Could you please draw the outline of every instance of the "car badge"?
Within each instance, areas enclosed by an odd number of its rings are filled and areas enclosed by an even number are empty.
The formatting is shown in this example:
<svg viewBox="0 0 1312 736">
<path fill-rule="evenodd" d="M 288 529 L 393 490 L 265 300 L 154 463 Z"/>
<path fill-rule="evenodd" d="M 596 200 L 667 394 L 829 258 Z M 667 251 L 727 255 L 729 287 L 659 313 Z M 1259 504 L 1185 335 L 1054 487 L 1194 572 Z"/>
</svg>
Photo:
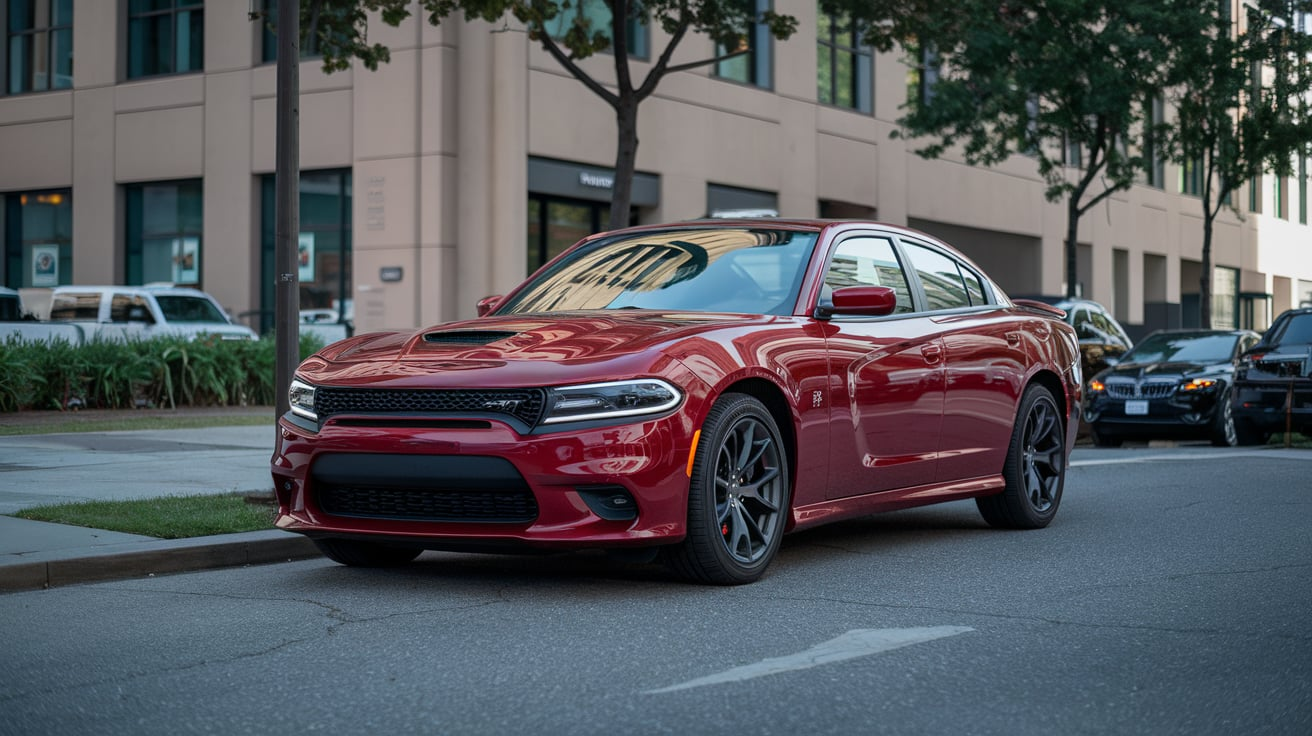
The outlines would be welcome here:
<svg viewBox="0 0 1312 736">
<path fill-rule="evenodd" d="M 484 410 L 512 413 L 520 406 L 522 400 L 514 399 L 501 399 L 499 400 L 491 400 L 484 402 L 483 407 Z"/>
</svg>

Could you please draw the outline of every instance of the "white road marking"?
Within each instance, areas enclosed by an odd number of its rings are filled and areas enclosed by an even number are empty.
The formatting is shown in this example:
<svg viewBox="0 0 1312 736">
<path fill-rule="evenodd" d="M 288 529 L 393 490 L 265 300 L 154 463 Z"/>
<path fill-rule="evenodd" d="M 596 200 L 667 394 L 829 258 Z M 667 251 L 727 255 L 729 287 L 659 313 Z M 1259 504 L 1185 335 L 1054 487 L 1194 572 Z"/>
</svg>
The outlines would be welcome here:
<svg viewBox="0 0 1312 736">
<path fill-rule="evenodd" d="M 1284 450 L 1229 451 L 1219 448 L 1215 452 L 1205 453 L 1158 454 L 1138 456 L 1124 455 L 1102 459 L 1091 459 L 1071 461 L 1068 467 L 1079 467 L 1164 461 L 1226 460 L 1238 457 L 1260 457 L 1266 459 L 1312 460 L 1312 453 L 1301 451 L 1284 452 Z"/>
<path fill-rule="evenodd" d="M 643 694 L 659 694 L 724 683 L 742 681 L 784 672 L 806 669 L 826 664 L 857 658 L 972 631 L 974 628 L 959 626 L 940 626 L 902 629 L 860 629 L 850 631 L 838 637 L 796 654 L 767 659 L 757 663 L 738 667 L 719 673 L 663 688 L 647 691 Z"/>
</svg>

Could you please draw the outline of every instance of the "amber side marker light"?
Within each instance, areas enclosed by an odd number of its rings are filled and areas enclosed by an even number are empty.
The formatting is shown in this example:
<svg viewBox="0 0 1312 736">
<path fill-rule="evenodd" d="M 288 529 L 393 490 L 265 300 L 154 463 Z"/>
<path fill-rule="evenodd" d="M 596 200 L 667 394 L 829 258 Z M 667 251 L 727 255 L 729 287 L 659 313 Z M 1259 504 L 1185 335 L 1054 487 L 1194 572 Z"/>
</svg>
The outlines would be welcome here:
<svg viewBox="0 0 1312 736">
<path fill-rule="evenodd" d="M 691 478 L 694 460 L 700 437 L 700 428 L 694 432 L 692 440 L 686 469 L 686 473 L 689 478 Z"/>
</svg>

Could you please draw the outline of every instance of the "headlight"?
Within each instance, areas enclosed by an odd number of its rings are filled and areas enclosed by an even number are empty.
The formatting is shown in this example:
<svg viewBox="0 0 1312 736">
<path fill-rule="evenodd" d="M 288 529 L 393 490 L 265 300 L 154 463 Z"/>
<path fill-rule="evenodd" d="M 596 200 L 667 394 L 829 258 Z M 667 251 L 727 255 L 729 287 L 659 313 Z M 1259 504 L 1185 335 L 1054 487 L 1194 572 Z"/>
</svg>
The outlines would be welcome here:
<svg viewBox="0 0 1312 736">
<path fill-rule="evenodd" d="M 1216 380 L 1206 379 L 1193 379 L 1180 385 L 1179 391 L 1188 392 L 1204 391 L 1212 389 L 1216 384 Z"/>
<path fill-rule="evenodd" d="M 677 406 L 682 399 L 682 394 L 678 389 L 662 380 L 654 379 L 642 379 L 552 388 L 548 389 L 548 405 L 543 424 L 624 417 L 659 413 Z"/>
<path fill-rule="evenodd" d="M 293 379 L 289 389 L 289 399 L 290 409 L 293 414 L 318 422 L 318 418 L 315 409 L 315 387 L 298 379 Z"/>
<path fill-rule="evenodd" d="M 1090 393 L 1100 393 L 1104 392 L 1106 388 L 1104 383 L 1096 379 L 1092 379 L 1089 384 L 1089 389 Z"/>
</svg>

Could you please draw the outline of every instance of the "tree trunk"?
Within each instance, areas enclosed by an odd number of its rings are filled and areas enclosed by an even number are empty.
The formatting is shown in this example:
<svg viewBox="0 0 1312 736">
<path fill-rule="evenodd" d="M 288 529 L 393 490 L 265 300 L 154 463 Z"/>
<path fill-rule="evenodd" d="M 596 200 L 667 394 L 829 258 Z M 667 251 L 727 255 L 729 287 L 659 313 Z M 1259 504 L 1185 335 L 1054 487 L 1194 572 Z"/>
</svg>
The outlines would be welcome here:
<svg viewBox="0 0 1312 736">
<path fill-rule="evenodd" d="M 630 219 L 630 208 L 632 196 L 632 186 L 636 165 L 636 153 L 638 145 L 637 128 L 638 101 L 632 93 L 622 94 L 615 108 L 617 137 L 614 179 L 608 229 L 612 230 L 628 226 Z"/>
<path fill-rule="evenodd" d="M 1077 258 L 1078 250 L 1077 246 L 1078 224 L 1080 217 L 1077 193 L 1072 193 L 1068 199 L 1068 217 L 1067 234 L 1065 244 L 1065 253 L 1066 261 L 1065 268 L 1066 290 L 1065 297 L 1072 298 L 1078 296 L 1077 291 L 1078 262 Z"/>
<path fill-rule="evenodd" d="M 1204 329 L 1212 329 L 1212 305 L 1211 301 L 1212 261 L 1211 250 L 1215 215 L 1211 210 L 1209 203 L 1204 199 L 1204 214 L 1199 301 L 1199 328 Z"/>
</svg>

